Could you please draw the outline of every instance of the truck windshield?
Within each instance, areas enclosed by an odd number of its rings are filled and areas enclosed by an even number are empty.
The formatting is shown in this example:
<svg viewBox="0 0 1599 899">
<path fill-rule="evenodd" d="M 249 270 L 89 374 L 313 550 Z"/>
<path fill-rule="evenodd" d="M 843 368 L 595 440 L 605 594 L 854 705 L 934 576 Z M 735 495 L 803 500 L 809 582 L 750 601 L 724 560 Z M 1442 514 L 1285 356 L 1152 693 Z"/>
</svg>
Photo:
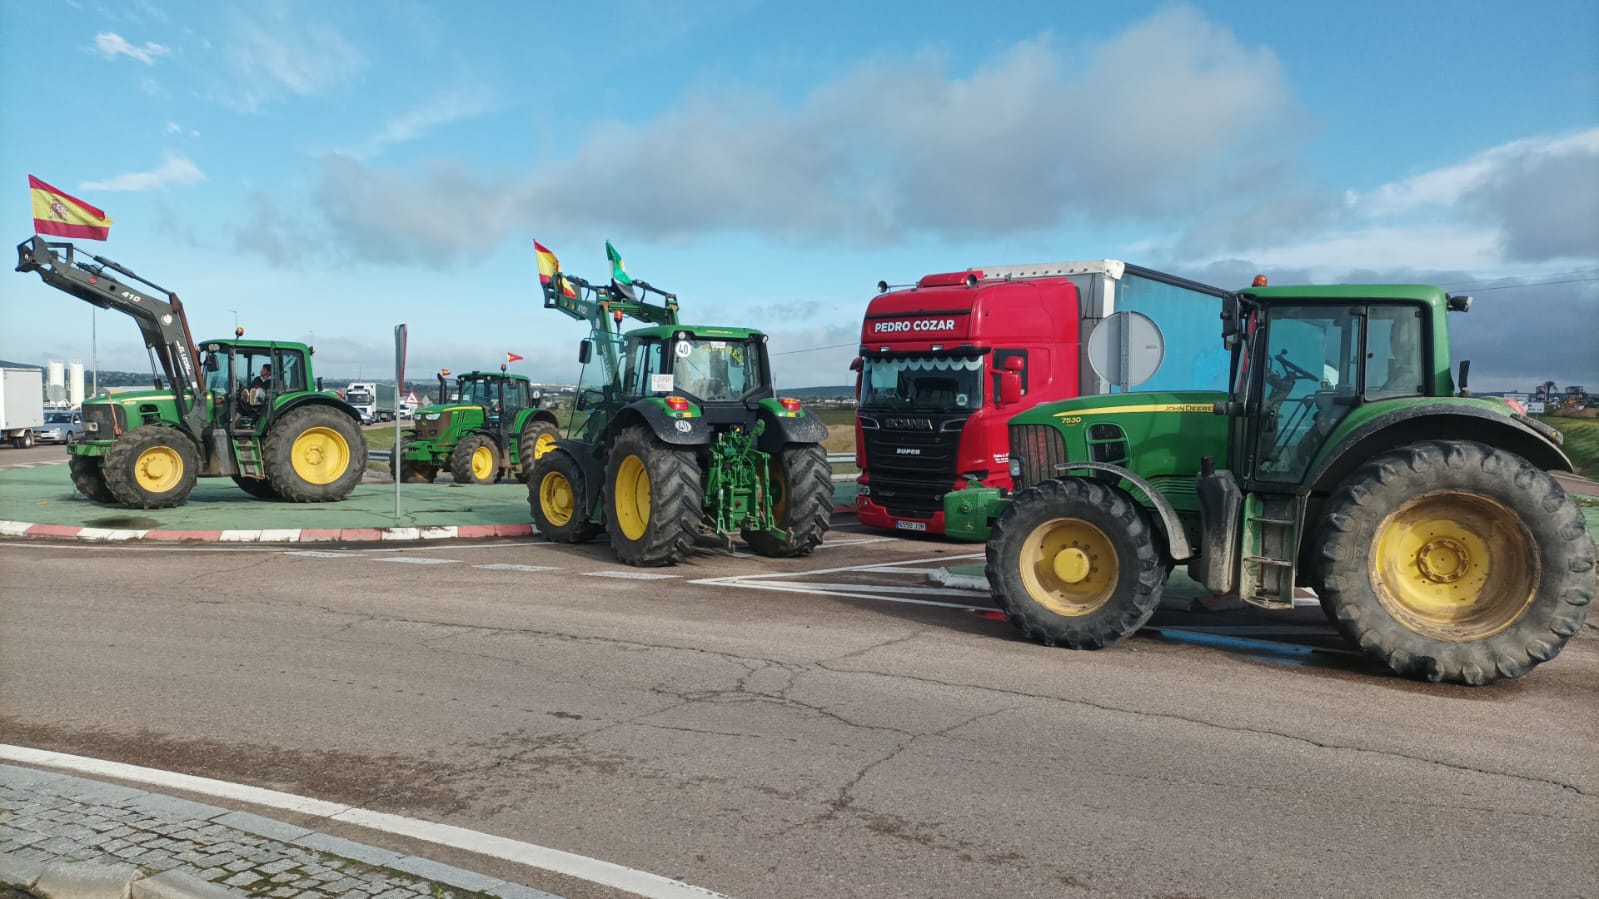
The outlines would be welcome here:
<svg viewBox="0 0 1599 899">
<path fill-rule="evenodd" d="M 763 385 L 755 342 L 747 340 L 721 340 L 687 339 L 673 342 L 673 390 L 688 394 L 703 402 L 720 402 L 735 401 Z"/>
<path fill-rule="evenodd" d="M 864 409 L 952 412 L 976 410 L 983 405 L 983 357 L 926 356 L 922 357 L 868 358 L 864 360 L 859 405 Z"/>
<path fill-rule="evenodd" d="M 351 389 L 347 390 L 346 401 L 352 405 L 364 405 L 372 402 L 372 394 L 364 389 Z"/>
</svg>

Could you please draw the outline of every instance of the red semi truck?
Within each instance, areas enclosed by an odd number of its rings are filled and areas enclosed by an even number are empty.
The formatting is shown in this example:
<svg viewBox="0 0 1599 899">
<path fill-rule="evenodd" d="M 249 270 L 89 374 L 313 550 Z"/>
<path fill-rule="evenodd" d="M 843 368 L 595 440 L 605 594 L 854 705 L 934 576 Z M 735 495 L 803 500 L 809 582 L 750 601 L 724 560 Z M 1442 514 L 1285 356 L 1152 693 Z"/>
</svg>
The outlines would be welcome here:
<svg viewBox="0 0 1599 899">
<path fill-rule="evenodd" d="M 1034 404 L 1120 389 L 1095 373 L 1083 351 L 1095 326 L 1117 311 L 1140 312 L 1156 322 L 1165 336 L 1164 356 L 1154 376 L 1141 389 L 1224 389 L 1229 359 L 1215 335 L 1224 290 L 1115 260 L 993 267 L 927 275 L 909 288 L 889 288 L 884 282 L 868 307 L 862 327 L 858 372 L 857 461 L 859 468 L 858 520 L 872 527 L 945 534 L 945 502 L 961 502 L 960 488 L 1010 489 L 1007 419 Z M 948 533 L 954 538 L 984 540 L 987 533 Z"/>
</svg>

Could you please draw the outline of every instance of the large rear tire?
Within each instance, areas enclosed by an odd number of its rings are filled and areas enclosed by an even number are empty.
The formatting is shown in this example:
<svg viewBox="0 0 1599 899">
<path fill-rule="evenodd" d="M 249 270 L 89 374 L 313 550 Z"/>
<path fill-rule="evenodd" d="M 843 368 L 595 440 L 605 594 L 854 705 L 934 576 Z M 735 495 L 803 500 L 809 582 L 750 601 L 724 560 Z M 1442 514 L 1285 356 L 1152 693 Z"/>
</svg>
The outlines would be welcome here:
<svg viewBox="0 0 1599 899">
<path fill-rule="evenodd" d="M 69 458 L 69 469 L 74 486 L 82 495 L 95 502 L 111 505 L 117 503 L 117 499 L 106 486 L 102 466 L 104 457 L 72 455 Z"/>
<path fill-rule="evenodd" d="M 261 478 L 251 478 L 234 475 L 233 479 L 237 486 L 247 494 L 257 499 L 268 500 L 273 500 L 279 497 L 267 479 Z"/>
<path fill-rule="evenodd" d="M 499 451 L 493 440 L 484 434 L 472 434 L 460 440 L 450 455 L 450 471 L 455 482 L 462 484 L 492 484 L 497 480 L 500 469 Z"/>
<path fill-rule="evenodd" d="M 548 421 L 530 418 L 525 424 L 518 439 L 519 479 L 525 482 L 529 480 L 531 472 L 537 460 L 555 448 L 559 435 L 558 427 Z"/>
<path fill-rule="evenodd" d="M 584 503 L 586 484 L 581 466 L 565 449 L 558 449 L 542 455 L 534 464 L 528 483 L 531 514 L 538 532 L 552 541 L 575 544 L 589 541 L 601 531 L 601 527 L 590 520 L 589 510 Z"/>
<path fill-rule="evenodd" d="M 808 555 L 821 543 L 830 523 L 833 504 L 831 473 L 824 448 L 817 444 L 787 444 L 772 459 L 770 470 L 773 520 L 777 527 L 789 533 L 788 539 L 780 540 L 769 532 L 744 529 L 741 536 L 755 553 L 770 557 L 796 557 Z"/>
<path fill-rule="evenodd" d="M 1314 571 L 1317 592 L 1324 598 L 1344 636 L 1403 676 L 1476 685 L 1519 676 L 1557 655 L 1570 637 L 1581 631 L 1595 593 L 1595 547 L 1579 510 L 1554 479 L 1516 454 L 1479 443 L 1430 441 L 1403 446 L 1376 457 L 1352 473 L 1329 499 L 1317 537 Z"/>
<path fill-rule="evenodd" d="M 1029 638 L 1044 645 L 1096 650 L 1121 641 L 1139 629 L 1156 610 L 1167 575 L 1155 534 L 1142 508 L 1125 492 L 1095 480 L 1073 479 L 1047 481 L 1018 493 L 995 524 L 987 548 L 987 576 L 995 600 L 1011 623 Z"/>
<path fill-rule="evenodd" d="M 332 407 L 321 405 L 309 405 L 293 409 L 274 422 L 262 441 L 267 477 L 276 493 L 284 499 L 294 502 L 325 502 L 342 500 L 354 489 L 363 476 L 367 459 L 367 446 L 363 432 L 351 417 Z"/>
<path fill-rule="evenodd" d="M 175 428 L 156 425 L 147 425 L 132 430 L 114 442 L 105 455 L 102 471 L 106 487 L 117 503 L 125 507 L 149 509 L 175 507 L 184 503 L 197 482 L 199 463 L 199 452 L 193 441 Z"/>
<path fill-rule="evenodd" d="M 606 460 L 606 529 L 617 557 L 626 564 L 644 568 L 677 564 L 689 555 L 704 516 L 704 498 L 697 459 L 691 450 L 679 449 L 656 439 L 649 430 L 637 426 L 624 429 L 616 435 Z"/>
</svg>

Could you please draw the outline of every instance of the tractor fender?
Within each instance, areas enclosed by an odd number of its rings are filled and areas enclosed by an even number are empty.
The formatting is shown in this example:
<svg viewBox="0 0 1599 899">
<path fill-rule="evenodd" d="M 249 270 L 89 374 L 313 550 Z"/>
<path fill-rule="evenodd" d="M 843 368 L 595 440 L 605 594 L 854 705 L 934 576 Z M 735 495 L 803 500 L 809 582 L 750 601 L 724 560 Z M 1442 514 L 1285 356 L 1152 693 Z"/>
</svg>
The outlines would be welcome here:
<svg viewBox="0 0 1599 899">
<path fill-rule="evenodd" d="M 555 415 L 547 409 L 539 408 L 524 409 L 515 423 L 515 428 L 509 433 L 518 434 L 524 429 L 529 421 L 539 421 L 546 422 L 553 426 L 560 427 Z"/>
<path fill-rule="evenodd" d="M 780 451 L 785 444 L 793 443 L 806 444 L 821 444 L 828 436 L 827 427 L 816 415 L 804 411 L 797 417 L 781 415 L 766 406 L 768 401 L 762 401 L 758 420 L 765 424 L 757 443 L 757 448 L 764 452 L 773 453 Z"/>
<path fill-rule="evenodd" d="M 1529 418 L 1524 424 L 1520 416 L 1501 415 L 1487 410 L 1450 404 L 1412 405 L 1377 416 L 1352 430 L 1321 456 L 1319 464 L 1307 480 L 1313 494 L 1334 490 L 1356 467 L 1389 448 L 1423 440 L 1468 441 L 1484 444 L 1515 453 L 1542 471 L 1575 471 L 1571 461 L 1555 443 L 1536 428 L 1544 427 Z"/>
<path fill-rule="evenodd" d="M 618 412 L 608 427 L 608 434 L 613 434 L 626 427 L 641 423 L 648 427 L 658 439 L 667 444 L 677 446 L 707 446 L 715 442 L 715 433 L 711 425 L 704 417 L 684 418 L 675 417 L 653 400 L 647 399 L 630 404 Z"/>
<path fill-rule="evenodd" d="M 1123 467 L 1108 463 L 1084 461 L 1061 462 L 1061 467 L 1071 470 L 1087 469 L 1109 473 L 1131 482 L 1148 498 L 1160 520 L 1166 535 L 1170 554 L 1173 560 L 1180 561 L 1190 559 L 1194 554 L 1175 508 L 1163 494 L 1149 482 L 1137 474 Z"/>
<path fill-rule="evenodd" d="M 359 412 L 352 406 L 336 398 L 316 393 L 307 393 L 298 398 L 273 409 L 260 431 L 263 436 L 279 418 L 291 410 L 310 405 L 320 405 L 335 408 L 349 417 L 360 427 L 361 421 Z"/>
<path fill-rule="evenodd" d="M 596 445 L 590 442 L 573 438 L 561 438 L 556 441 L 553 451 L 563 451 L 576 461 L 583 475 L 584 487 L 584 495 L 577 507 L 581 509 L 593 509 L 598 502 L 604 482 L 604 462 Z"/>
</svg>

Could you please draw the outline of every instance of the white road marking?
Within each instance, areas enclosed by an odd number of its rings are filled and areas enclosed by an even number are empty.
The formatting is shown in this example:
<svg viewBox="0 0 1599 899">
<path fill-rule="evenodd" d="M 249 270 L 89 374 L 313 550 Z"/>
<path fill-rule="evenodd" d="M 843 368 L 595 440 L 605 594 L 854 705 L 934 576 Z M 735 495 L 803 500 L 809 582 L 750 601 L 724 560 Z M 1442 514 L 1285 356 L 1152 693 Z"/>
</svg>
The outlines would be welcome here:
<svg viewBox="0 0 1599 899">
<path fill-rule="evenodd" d="M 644 871 L 564 851 L 458 827 L 345 805 L 273 790 L 139 766 L 0 743 L 0 760 L 162 787 L 327 818 L 387 833 L 396 834 L 546 870 L 654 899 L 727 899 L 723 894 Z"/>
<path fill-rule="evenodd" d="M 969 611 L 988 611 L 991 607 L 985 603 L 959 603 L 909 598 L 915 596 L 969 597 L 973 599 L 987 599 L 987 592 L 934 586 L 910 587 L 866 584 L 820 582 L 797 579 L 848 572 L 869 573 L 886 568 L 898 569 L 900 573 L 931 574 L 931 569 L 912 567 L 937 563 L 944 565 L 965 560 L 985 558 L 984 553 L 969 553 L 904 560 L 887 567 L 880 563 L 808 570 L 800 572 L 751 574 L 693 580 L 689 583 L 792 592 L 947 608 Z"/>
<path fill-rule="evenodd" d="M 290 551 L 282 553 L 285 555 L 318 558 L 355 558 L 358 554 L 350 552 L 306 551 Z"/>
<path fill-rule="evenodd" d="M 459 560 L 424 557 L 385 557 L 375 559 L 372 561 L 383 562 L 427 565 L 438 564 L 448 564 L 457 563 Z"/>
<path fill-rule="evenodd" d="M 554 566 L 543 566 L 506 563 L 490 563 L 486 564 L 477 564 L 470 566 L 478 569 L 529 572 L 555 571 L 560 569 Z"/>
<path fill-rule="evenodd" d="M 599 570 L 601 571 L 583 572 L 584 576 L 604 577 L 608 578 L 650 580 L 680 578 L 680 575 L 648 572 L 631 570 Z"/>
</svg>

